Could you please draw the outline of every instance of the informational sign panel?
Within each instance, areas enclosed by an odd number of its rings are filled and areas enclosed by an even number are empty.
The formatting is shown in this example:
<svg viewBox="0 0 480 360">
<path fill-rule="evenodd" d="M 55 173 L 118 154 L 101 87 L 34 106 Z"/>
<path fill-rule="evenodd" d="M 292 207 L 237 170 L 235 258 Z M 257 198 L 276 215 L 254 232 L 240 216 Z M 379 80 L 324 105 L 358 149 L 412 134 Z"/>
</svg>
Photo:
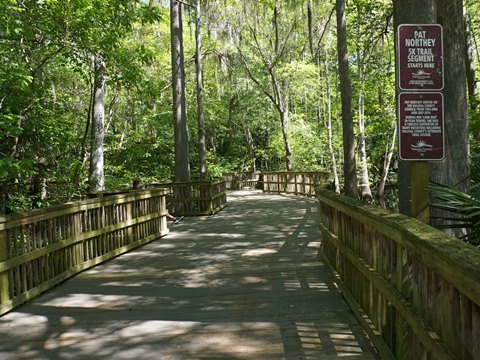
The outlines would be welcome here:
<svg viewBox="0 0 480 360">
<path fill-rule="evenodd" d="M 440 93 L 416 92 L 405 92 L 399 94 L 398 103 L 399 109 L 398 113 L 399 119 L 399 155 L 402 160 L 418 160 L 422 161 L 441 160 L 444 158 L 444 132 L 443 109 L 443 95 Z"/>
<path fill-rule="evenodd" d="M 398 53 L 398 72 L 399 88 L 402 90 L 428 91 L 437 90 L 442 90 L 444 85 L 443 60 L 443 34 L 441 25 L 437 24 L 404 24 L 399 25 L 397 33 L 398 37 L 397 49 Z"/>
</svg>

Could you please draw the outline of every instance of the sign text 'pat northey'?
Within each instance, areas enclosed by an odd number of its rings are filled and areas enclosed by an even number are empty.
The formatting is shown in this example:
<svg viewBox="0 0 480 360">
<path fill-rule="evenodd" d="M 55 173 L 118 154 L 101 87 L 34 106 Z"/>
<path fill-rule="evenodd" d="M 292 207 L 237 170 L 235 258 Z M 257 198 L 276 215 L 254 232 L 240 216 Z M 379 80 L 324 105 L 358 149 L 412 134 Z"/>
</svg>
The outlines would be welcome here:
<svg viewBox="0 0 480 360">
<path fill-rule="evenodd" d="M 430 91 L 435 90 L 442 90 L 444 85 L 443 62 L 443 46 L 442 27 L 438 24 L 421 24 L 411 25 L 403 24 L 398 27 L 398 42 L 397 46 L 398 52 L 398 70 L 399 88 L 402 90 Z"/>
</svg>

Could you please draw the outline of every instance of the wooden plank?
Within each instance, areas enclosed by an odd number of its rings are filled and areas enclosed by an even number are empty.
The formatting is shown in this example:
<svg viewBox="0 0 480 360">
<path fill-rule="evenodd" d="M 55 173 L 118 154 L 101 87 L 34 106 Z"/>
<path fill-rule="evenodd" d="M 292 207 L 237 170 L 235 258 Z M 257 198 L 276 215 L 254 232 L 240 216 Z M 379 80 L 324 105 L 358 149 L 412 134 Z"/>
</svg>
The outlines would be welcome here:
<svg viewBox="0 0 480 360">
<path fill-rule="evenodd" d="M 317 188 L 317 199 L 333 207 L 383 234 L 416 254 L 423 263 L 450 283 L 455 285 L 460 291 L 475 302 L 480 303 L 480 256 L 480 250 L 476 248 L 463 243 L 448 235 L 416 220 L 369 205 L 322 189 Z"/>
<path fill-rule="evenodd" d="M 55 275 L 47 281 L 32 289 L 28 290 L 17 296 L 12 300 L 6 302 L 2 301 L 0 308 L 0 316 L 18 306 L 36 297 L 42 293 L 54 287 L 60 283 L 83 271 L 116 257 L 131 250 L 144 245 L 166 235 L 168 231 L 153 235 L 145 238 L 132 244 L 128 245 L 107 253 L 103 255 L 77 265 L 77 266 L 62 271 L 60 270 L 56 270 Z"/>
<path fill-rule="evenodd" d="M 360 359 L 375 359 L 369 342 L 317 257 L 319 244 L 318 219 L 315 203 L 282 196 L 267 197 L 257 192 L 263 201 L 244 195 L 237 208 L 233 202 L 219 216 L 203 219 L 189 219 L 173 229 L 170 236 L 98 266 L 53 289 L 29 304 L 0 318 L 0 354 L 14 358 L 19 354 L 35 354 L 34 358 L 67 357 L 95 359 L 106 356 L 150 359 L 153 354 L 162 358 L 212 359 L 216 358 L 255 359 L 329 359 L 350 356 Z M 245 217 L 245 204 L 251 212 L 264 214 L 260 217 Z M 291 214 L 301 214 L 301 221 Z"/>
<path fill-rule="evenodd" d="M 368 334 L 381 356 L 381 358 L 386 360 L 391 359 L 391 360 L 396 359 L 391 350 L 383 338 L 381 333 L 377 326 L 372 322 L 370 317 L 366 314 L 361 306 L 357 302 L 343 282 L 341 276 L 337 273 L 327 257 L 323 257 L 323 261 L 327 266 L 330 272 L 334 277 L 336 283 L 339 287 L 345 299 L 356 316 L 357 320 L 362 324 L 363 328 Z"/>
<path fill-rule="evenodd" d="M 438 335 L 432 332 L 427 330 L 423 320 L 418 317 L 412 310 L 401 294 L 395 289 L 377 272 L 356 255 L 354 252 L 339 241 L 336 235 L 332 234 L 323 224 L 320 224 L 323 237 L 333 244 L 355 265 L 355 268 L 371 281 L 374 286 L 390 301 L 397 311 L 408 323 L 410 328 L 422 342 L 430 353 L 432 353 L 436 359 L 454 359 L 454 357 L 445 345 L 440 339 Z"/>
</svg>

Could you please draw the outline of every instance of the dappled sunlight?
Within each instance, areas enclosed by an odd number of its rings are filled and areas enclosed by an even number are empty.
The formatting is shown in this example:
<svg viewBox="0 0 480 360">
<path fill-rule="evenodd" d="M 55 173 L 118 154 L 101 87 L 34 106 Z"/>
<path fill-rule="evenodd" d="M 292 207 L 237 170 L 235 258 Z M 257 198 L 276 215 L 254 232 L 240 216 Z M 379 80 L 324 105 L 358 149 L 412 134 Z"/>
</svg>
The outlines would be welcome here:
<svg viewBox="0 0 480 360">
<path fill-rule="evenodd" d="M 313 289 L 325 291 L 331 291 L 330 287 L 324 282 L 321 282 L 312 281 L 308 282 L 308 287 L 311 289 Z"/>
<path fill-rule="evenodd" d="M 117 332 L 121 339 L 127 340 L 131 342 L 136 342 L 141 343 L 145 337 L 151 336 L 153 335 L 165 338 L 174 337 L 187 334 L 192 331 L 195 327 L 201 325 L 199 322 L 181 321 L 155 321 L 132 322 Z"/>
<path fill-rule="evenodd" d="M 263 284 L 268 282 L 268 280 L 264 278 L 255 276 L 246 276 L 242 278 L 241 283 L 244 284 Z"/>
<path fill-rule="evenodd" d="M 238 239 L 245 238 L 245 234 L 233 233 L 202 233 L 200 236 L 200 238 L 216 238 L 220 237 L 221 238 Z M 199 236 L 197 235 L 196 235 L 197 237 Z"/>
<path fill-rule="evenodd" d="M 0 333 L 2 338 L 9 336 L 26 338 L 24 340 L 32 339 L 44 333 L 48 328 L 48 317 L 43 315 L 37 315 L 32 313 L 12 312 L 1 317 Z M 24 330 L 28 328 L 28 332 Z"/>
<path fill-rule="evenodd" d="M 190 359 L 312 359 L 367 355 L 370 347 L 360 331 L 351 330 L 355 320 L 317 256 L 320 247 L 317 204 L 314 200 L 282 195 L 273 196 L 254 191 L 230 194 L 230 204 L 216 216 L 184 219 L 181 226 L 171 226 L 169 235 L 88 271 L 66 282 L 32 302 L 0 319 L 0 356 L 11 354 L 7 359 L 102 359 Z"/>
<path fill-rule="evenodd" d="M 266 255 L 273 254 L 277 252 L 275 249 L 262 248 L 258 249 L 254 249 L 247 251 L 240 255 L 243 257 L 254 257 Z"/>
<path fill-rule="evenodd" d="M 154 299 L 149 299 L 144 296 L 120 295 L 90 294 L 85 294 L 80 293 L 76 294 L 70 294 L 67 296 L 58 297 L 42 304 L 42 306 L 59 307 L 65 308 L 69 307 L 82 308 L 90 308 L 99 309 L 97 308 L 109 309 L 124 308 L 130 306 L 130 304 L 142 304 L 151 303 L 155 301 Z"/>
</svg>

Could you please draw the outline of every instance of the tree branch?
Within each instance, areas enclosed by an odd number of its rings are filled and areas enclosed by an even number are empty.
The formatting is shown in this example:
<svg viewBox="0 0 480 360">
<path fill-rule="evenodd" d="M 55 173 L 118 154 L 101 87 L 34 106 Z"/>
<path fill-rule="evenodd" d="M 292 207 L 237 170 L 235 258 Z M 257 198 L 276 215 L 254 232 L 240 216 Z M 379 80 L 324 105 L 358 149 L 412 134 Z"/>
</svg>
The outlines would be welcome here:
<svg viewBox="0 0 480 360">
<path fill-rule="evenodd" d="M 263 93 L 277 106 L 277 102 L 272 94 L 271 94 L 266 90 L 265 89 L 261 83 L 253 74 L 250 69 L 243 53 L 238 45 L 236 45 L 238 51 L 244 64 L 247 71 L 247 73 L 250 79 L 258 86 L 259 86 Z"/>
<path fill-rule="evenodd" d="M 325 34 L 332 17 L 335 11 L 335 6 L 334 6 L 331 11 L 327 21 L 320 37 L 317 43 L 317 52 L 318 54 L 318 50 Z"/>
</svg>

